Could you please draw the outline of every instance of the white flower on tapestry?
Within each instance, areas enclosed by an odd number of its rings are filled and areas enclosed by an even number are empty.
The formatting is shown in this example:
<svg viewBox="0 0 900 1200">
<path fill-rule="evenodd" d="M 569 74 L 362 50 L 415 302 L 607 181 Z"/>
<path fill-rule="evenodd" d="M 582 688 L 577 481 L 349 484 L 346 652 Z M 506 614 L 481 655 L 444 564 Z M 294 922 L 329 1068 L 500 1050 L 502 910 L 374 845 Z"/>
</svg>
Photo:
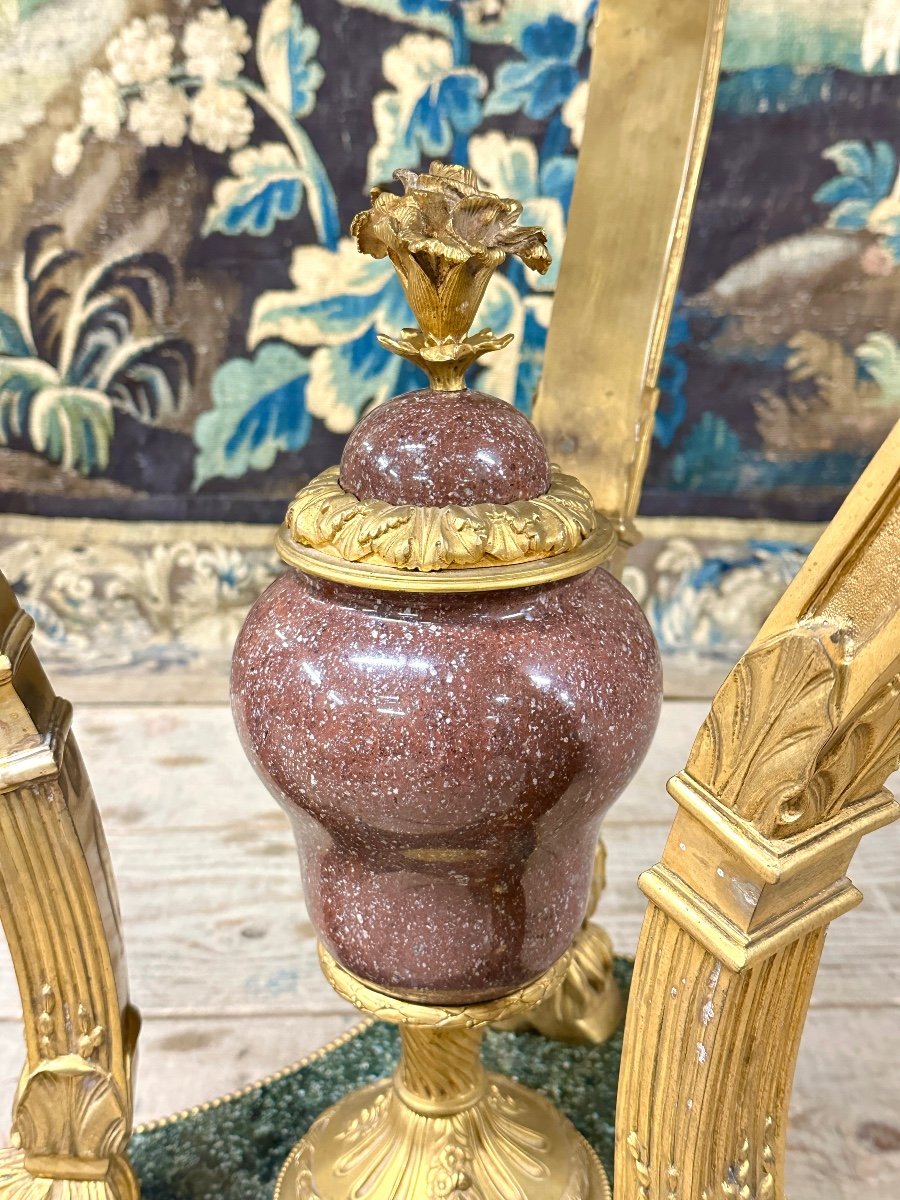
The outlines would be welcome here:
<svg viewBox="0 0 900 1200">
<path fill-rule="evenodd" d="M 205 80 L 225 80 L 237 78 L 245 65 L 243 56 L 252 46 L 245 21 L 239 17 L 232 18 L 223 8 L 203 9 L 196 18 L 186 25 L 182 43 L 185 56 L 185 68 L 189 75 L 196 75 Z"/>
<path fill-rule="evenodd" d="M 487 79 L 480 70 L 455 63 L 453 48 L 448 39 L 415 33 L 407 35 L 385 51 L 382 61 L 383 76 L 392 89 L 378 93 L 372 102 L 376 139 L 368 158 L 367 179 L 373 185 L 388 179 L 398 164 L 416 163 L 423 157 L 450 157 L 459 162 L 465 162 L 464 143 L 468 135 L 478 127 L 483 117 L 482 101 L 487 91 Z"/>
<path fill-rule="evenodd" d="M 118 85 L 113 77 L 96 68 L 92 68 L 87 74 L 82 84 L 81 97 L 81 125 L 91 130 L 98 139 L 105 141 L 113 141 L 121 131 L 123 106 Z"/>
<path fill-rule="evenodd" d="M 108 466 L 110 446 L 117 418 L 152 425 L 182 409 L 190 388 L 194 354 L 185 340 L 159 332 L 172 286 L 170 267 L 160 255 L 133 255 L 97 264 L 72 288 L 67 268 L 81 257 L 61 243 L 58 227 L 46 226 L 33 230 L 26 240 L 14 315 L 0 310 L 0 445 L 27 450 L 88 476 Z"/>
<path fill-rule="evenodd" d="M 869 6 L 865 18 L 861 51 L 863 69 L 869 72 L 875 71 L 883 59 L 886 73 L 897 74 L 900 69 L 900 7 L 895 0 L 869 0 Z"/>
<path fill-rule="evenodd" d="M 246 144 L 253 130 L 254 118 L 246 97 L 238 91 L 233 90 L 215 82 L 208 82 L 196 93 L 191 102 L 190 137 L 196 143 L 218 153 L 238 149 Z"/>
<path fill-rule="evenodd" d="M 80 130 L 70 130 L 60 134 L 56 142 L 53 155 L 53 168 L 59 175 L 70 176 L 75 172 L 81 160 L 83 152 L 82 136 Z"/>
<path fill-rule="evenodd" d="M 576 148 L 580 149 L 586 120 L 589 89 L 589 84 L 587 80 L 581 80 L 561 108 L 562 120 L 569 130 L 572 143 Z"/>
<path fill-rule="evenodd" d="M 173 147 L 180 145 L 187 131 L 187 118 L 191 107 L 190 101 L 183 91 L 164 80 L 157 80 L 147 86 L 138 98 L 131 103 L 128 113 L 128 127 L 146 147 L 163 145 Z"/>
<path fill-rule="evenodd" d="M 166 17 L 160 14 L 155 14 L 146 19 L 135 18 L 108 44 L 106 52 L 112 75 L 117 84 L 125 86 L 145 83 L 167 76 L 172 66 L 175 39 Z"/>
<path fill-rule="evenodd" d="M 304 22 L 300 6 L 292 0 L 268 0 L 260 14 L 254 45 L 243 18 L 233 16 L 222 6 L 207 7 L 186 24 L 179 46 L 165 15 L 133 19 L 106 46 L 110 72 L 91 70 L 85 80 L 79 125 L 59 135 L 52 164 L 60 174 L 71 175 L 81 163 L 84 145 L 91 137 L 110 142 L 124 125 L 146 147 L 179 147 L 186 138 L 218 154 L 244 151 L 255 129 L 254 108 L 262 110 L 283 139 L 262 145 L 254 158 L 233 155 L 230 174 L 216 187 L 204 227 L 204 232 L 268 234 L 277 221 L 295 217 L 306 199 L 319 241 L 334 246 L 338 236 L 337 206 L 333 188 L 318 154 L 298 120 L 312 112 L 325 73 L 315 59 L 319 34 Z M 245 74 L 245 55 L 253 50 L 261 83 Z"/>
</svg>

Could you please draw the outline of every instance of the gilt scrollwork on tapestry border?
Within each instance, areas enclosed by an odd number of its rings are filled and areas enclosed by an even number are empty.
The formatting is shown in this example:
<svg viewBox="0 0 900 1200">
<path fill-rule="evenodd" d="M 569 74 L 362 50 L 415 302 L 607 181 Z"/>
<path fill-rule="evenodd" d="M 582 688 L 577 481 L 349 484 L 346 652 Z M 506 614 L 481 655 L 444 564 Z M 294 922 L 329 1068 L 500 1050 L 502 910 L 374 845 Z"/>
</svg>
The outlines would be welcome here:
<svg viewBox="0 0 900 1200">
<path fill-rule="evenodd" d="M 445 569 L 514 564 L 556 556 L 578 548 L 596 528 L 597 518 L 589 492 L 573 477 L 552 466 L 550 488 L 543 496 L 506 504 L 486 503 L 440 507 L 397 505 L 378 500 L 362 500 L 341 488 L 338 467 L 329 468 L 299 492 L 287 511 L 285 527 L 293 541 L 347 561 L 429 572 Z"/>
</svg>

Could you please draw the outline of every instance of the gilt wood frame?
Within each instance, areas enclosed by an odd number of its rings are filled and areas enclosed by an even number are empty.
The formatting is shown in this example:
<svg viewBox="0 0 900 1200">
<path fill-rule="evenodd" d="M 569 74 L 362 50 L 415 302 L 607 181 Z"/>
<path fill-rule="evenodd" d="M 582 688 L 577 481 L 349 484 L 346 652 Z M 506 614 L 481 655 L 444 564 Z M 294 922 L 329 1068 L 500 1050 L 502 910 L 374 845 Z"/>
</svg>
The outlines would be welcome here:
<svg viewBox="0 0 900 1200">
<path fill-rule="evenodd" d="M 18 604 L 5 578 L 0 574 L 0 918 L 9 945 L 22 1000 L 26 1057 L 13 1108 L 13 1147 L 0 1152 L 0 1197 L 46 1197 L 58 1181 L 87 1200 L 135 1200 L 138 1184 L 125 1154 L 133 1116 L 132 1066 L 139 1026 L 138 1012 L 129 1004 L 122 933 L 115 885 L 97 805 L 74 738 L 70 735 L 72 705 L 54 694 L 31 645 L 34 621 Z"/>
<path fill-rule="evenodd" d="M 827 925 L 862 899 L 845 875 L 861 836 L 900 817 L 900 805 L 883 785 L 900 761 L 900 605 L 895 580 L 900 547 L 900 424 L 881 448 L 748 650 L 717 693 L 683 770 L 668 783 L 679 809 L 660 863 L 642 876 L 641 886 L 650 901 L 639 944 L 624 1041 L 617 1114 L 616 1200 L 708 1200 L 725 1195 L 750 1200 L 782 1200 L 788 1110 L 794 1067 Z"/>
</svg>

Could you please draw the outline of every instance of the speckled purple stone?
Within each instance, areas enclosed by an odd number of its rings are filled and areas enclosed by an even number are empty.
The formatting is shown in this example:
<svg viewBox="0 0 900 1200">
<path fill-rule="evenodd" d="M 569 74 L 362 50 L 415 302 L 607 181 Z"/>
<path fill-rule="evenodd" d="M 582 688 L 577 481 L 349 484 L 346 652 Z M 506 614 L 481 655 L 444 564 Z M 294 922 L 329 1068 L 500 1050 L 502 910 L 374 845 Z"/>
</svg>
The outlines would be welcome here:
<svg viewBox="0 0 900 1200">
<path fill-rule="evenodd" d="M 534 588 L 459 596 L 378 593 L 327 583 L 290 571 L 273 584 L 251 610 L 235 648 L 232 682 L 233 709 L 243 745 L 256 769 L 293 819 L 311 916 L 324 943 L 345 967 L 385 990 L 413 991 L 452 1004 L 509 993 L 543 972 L 567 949 L 586 910 L 600 819 L 642 761 L 657 723 L 661 699 L 661 675 L 657 646 L 637 602 L 608 572 L 598 569 L 577 578 Z"/>
<path fill-rule="evenodd" d="M 550 486 L 550 466 L 545 446 L 532 423 L 512 406 L 492 396 L 469 390 L 443 392 L 424 390 L 403 394 L 372 410 L 348 438 L 341 460 L 340 481 L 343 488 L 361 499 L 379 499 L 391 503 L 427 506 L 462 505 L 490 502 L 505 504 L 542 495 Z"/>
</svg>

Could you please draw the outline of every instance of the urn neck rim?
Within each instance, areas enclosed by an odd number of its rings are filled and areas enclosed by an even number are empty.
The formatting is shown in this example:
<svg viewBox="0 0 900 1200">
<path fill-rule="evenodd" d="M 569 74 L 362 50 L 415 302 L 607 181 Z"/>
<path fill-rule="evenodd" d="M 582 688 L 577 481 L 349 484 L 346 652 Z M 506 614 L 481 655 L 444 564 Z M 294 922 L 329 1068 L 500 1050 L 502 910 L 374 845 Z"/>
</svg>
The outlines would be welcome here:
<svg viewBox="0 0 900 1200">
<path fill-rule="evenodd" d="M 580 573 L 610 559 L 618 540 L 614 526 L 594 510 L 591 496 L 579 481 L 551 465 L 549 490 L 543 495 L 506 504 L 488 503 L 434 507 L 360 499 L 342 487 L 338 467 L 325 471 L 296 494 L 276 539 L 276 549 L 284 561 L 310 574 L 363 587 L 404 592 L 483 591 L 527 586 Z"/>
<path fill-rule="evenodd" d="M 619 542 L 613 524 L 598 515 L 594 531 L 573 550 L 547 557 L 509 564 L 427 571 L 408 570 L 377 564 L 351 561 L 295 541 L 286 526 L 282 526 L 275 538 L 276 551 L 284 562 L 305 574 L 368 590 L 413 593 L 451 593 L 484 592 L 530 587 L 583 574 L 609 561 Z"/>
</svg>

